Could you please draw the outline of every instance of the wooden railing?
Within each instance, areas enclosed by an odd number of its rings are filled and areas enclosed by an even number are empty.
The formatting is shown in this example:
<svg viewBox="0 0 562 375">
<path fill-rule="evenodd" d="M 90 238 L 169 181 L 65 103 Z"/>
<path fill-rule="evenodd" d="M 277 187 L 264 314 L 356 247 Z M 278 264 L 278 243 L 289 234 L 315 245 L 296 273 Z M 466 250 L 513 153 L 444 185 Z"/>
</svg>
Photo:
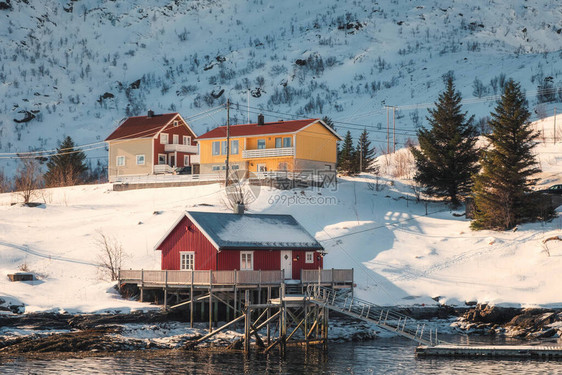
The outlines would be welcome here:
<svg viewBox="0 0 562 375">
<path fill-rule="evenodd" d="M 284 272 L 280 270 L 219 271 L 195 270 L 121 270 L 119 273 L 119 279 L 121 283 L 136 283 L 143 286 L 147 285 L 154 286 L 227 285 L 279 285 L 285 282 Z M 323 284 L 346 284 L 353 283 L 353 269 L 327 269 L 323 270 L 301 270 L 301 283 L 306 284 L 320 283 Z"/>
<path fill-rule="evenodd" d="M 293 147 L 284 147 L 280 148 L 268 148 L 260 149 L 242 150 L 242 157 L 246 159 L 247 158 L 261 158 L 268 157 L 289 156 L 293 156 L 295 152 Z"/>
<path fill-rule="evenodd" d="M 353 269 L 331 269 L 315 270 L 311 270 L 301 269 L 301 282 L 304 284 L 309 284 L 318 283 L 322 284 L 337 283 L 353 283 Z"/>
</svg>

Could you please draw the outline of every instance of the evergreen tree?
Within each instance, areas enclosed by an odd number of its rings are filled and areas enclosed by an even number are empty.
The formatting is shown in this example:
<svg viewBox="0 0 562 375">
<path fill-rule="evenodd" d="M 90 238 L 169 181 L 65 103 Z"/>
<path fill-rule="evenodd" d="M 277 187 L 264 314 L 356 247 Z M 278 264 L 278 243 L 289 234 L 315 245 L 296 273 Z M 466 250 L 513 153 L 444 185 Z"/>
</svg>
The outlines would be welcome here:
<svg viewBox="0 0 562 375">
<path fill-rule="evenodd" d="M 45 174 L 44 178 L 47 186 L 67 186 L 74 185 L 84 180 L 84 175 L 87 169 L 85 162 L 86 156 L 84 152 L 79 149 L 75 149 L 75 145 L 70 136 L 67 136 L 57 149 L 57 153 L 49 158 L 47 165 L 48 170 Z"/>
<path fill-rule="evenodd" d="M 358 142 L 356 149 L 357 162 L 358 166 L 358 171 L 361 172 L 378 173 L 378 167 L 375 162 L 375 148 L 371 146 L 371 142 L 368 137 L 368 133 L 365 128 L 359 137 Z"/>
<path fill-rule="evenodd" d="M 482 173 L 474 177 L 475 220 L 470 225 L 475 229 L 487 229 L 502 230 L 511 228 L 523 221 L 535 219 L 541 216 L 545 218 L 552 214 L 552 209 L 540 203 L 539 198 L 534 194 L 530 194 L 531 188 L 537 180 L 531 177 L 539 172 L 538 164 L 532 151 L 535 145 L 538 133 L 531 129 L 529 120 L 530 114 L 527 108 L 527 102 L 518 84 L 510 79 L 506 84 L 502 95 L 489 122 L 492 132 L 485 137 L 491 142 L 489 147 L 481 156 Z"/>
<path fill-rule="evenodd" d="M 322 120 L 324 123 L 335 131 L 335 126 L 333 120 L 329 117 L 328 116 L 324 116 L 322 119 Z"/>
<path fill-rule="evenodd" d="M 417 131 L 420 149 L 410 148 L 415 159 L 417 170 L 413 180 L 421 184 L 426 194 L 449 198 L 453 206 L 458 206 L 460 197 L 470 191 L 472 183 L 472 175 L 478 171 L 478 152 L 475 147 L 476 139 L 476 130 L 473 124 L 473 116 L 467 119 L 467 112 L 461 112 L 461 94 L 455 90 L 452 77 L 448 77 L 446 81 L 446 90 L 439 95 L 438 100 L 435 104 L 436 109 L 430 109 L 427 119 L 432 127 L 428 130 L 424 127 Z"/>
<path fill-rule="evenodd" d="M 344 174 L 349 175 L 357 173 L 358 166 L 355 148 L 353 146 L 353 140 L 350 131 L 347 131 L 346 135 L 344 139 L 342 147 L 338 154 L 338 164 L 337 168 L 339 172 Z"/>
</svg>

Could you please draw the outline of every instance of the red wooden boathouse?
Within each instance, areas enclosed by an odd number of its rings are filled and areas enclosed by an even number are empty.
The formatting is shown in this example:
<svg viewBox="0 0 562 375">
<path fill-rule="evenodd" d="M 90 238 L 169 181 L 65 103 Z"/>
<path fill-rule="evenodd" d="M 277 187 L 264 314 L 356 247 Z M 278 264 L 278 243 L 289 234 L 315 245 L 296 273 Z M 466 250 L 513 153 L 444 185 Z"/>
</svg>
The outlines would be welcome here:
<svg viewBox="0 0 562 375">
<path fill-rule="evenodd" d="M 323 267 L 323 256 L 324 248 L 290 215 L 252 214 L 242 214 L 188 211 L 183 213 L 153 249 L 162 251 L 161 270 L 283 270 L 285 279 L 300 279 L 301 269 L 318 269 Z"/>
</svg>

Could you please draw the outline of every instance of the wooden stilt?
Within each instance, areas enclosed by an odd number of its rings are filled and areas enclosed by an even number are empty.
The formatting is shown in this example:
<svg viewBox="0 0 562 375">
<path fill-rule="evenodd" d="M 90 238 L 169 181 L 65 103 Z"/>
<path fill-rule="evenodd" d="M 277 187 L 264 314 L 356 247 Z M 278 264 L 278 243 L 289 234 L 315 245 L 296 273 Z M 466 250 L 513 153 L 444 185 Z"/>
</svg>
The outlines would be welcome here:
<svg viewBox="0 0 562 375">
<path fill-rule="evenodd" d="M 270 344 L 270 333 L 271 335 L 270 329 L 270 325 L 268 322 L 267 326 L 266 331 L 267 329 L 267 346 L 271 345 Z M 269 304 L 271 299 L 271 288 L 269 285 L 267 288 L 267 299 L 266 303 Z M 269 319 L 271 315 L 270 309 L 268 307 L 267 312 L 267 319 Z"/>
<path fill-rule="evenodd" d="M 245 328 L 244 333 L 245 331 L 244 338 L 244 353 L 248 353 L 250 349 L 250 335 L 251 317 L 251 313 L 249 301 L 249 290 L 245 290 Z"/>
</svg>

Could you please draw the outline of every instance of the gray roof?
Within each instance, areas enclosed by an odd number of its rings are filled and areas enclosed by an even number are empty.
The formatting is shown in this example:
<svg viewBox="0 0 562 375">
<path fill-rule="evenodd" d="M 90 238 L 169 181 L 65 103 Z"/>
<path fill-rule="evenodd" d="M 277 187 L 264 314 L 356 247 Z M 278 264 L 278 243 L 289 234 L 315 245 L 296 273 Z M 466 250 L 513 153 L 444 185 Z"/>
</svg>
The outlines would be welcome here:
<svg viewBox="0 0 562 375">
<path fill-rule="evenodd" d="M 188 211 L 185 215 L 191 218 L 194 223 L 220 250 L 236 249 L 270 249 L 281 250 L 285 249 L 304 250 L 324 250 L 319 242 L 302 227 L 292 215 L 253 214 L 246 214 L 240 215 L 232 213 L 221 213 Z"/>
</svg>

